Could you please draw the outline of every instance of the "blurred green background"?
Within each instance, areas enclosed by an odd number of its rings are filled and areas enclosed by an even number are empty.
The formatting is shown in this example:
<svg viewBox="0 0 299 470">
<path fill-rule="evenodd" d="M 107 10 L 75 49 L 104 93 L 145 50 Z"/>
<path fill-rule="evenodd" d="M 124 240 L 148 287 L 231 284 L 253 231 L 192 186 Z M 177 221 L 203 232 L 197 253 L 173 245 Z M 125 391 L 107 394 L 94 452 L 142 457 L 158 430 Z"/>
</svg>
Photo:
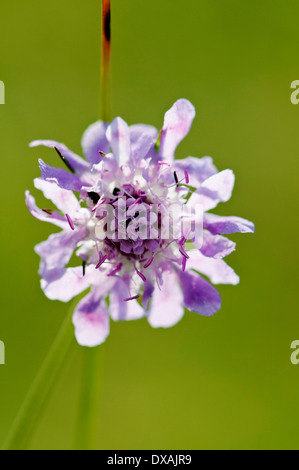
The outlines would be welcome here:
<svg viewBox="0 0 299 470">
<path fill-rule="evenodd" d="M 217 213 L 246 217 L 256 223 L 256 235 L 233 235 L 239 249 L 227 259 L 241 277 L 240 286 L 219 286 L 223 301 L 222 310 L 211 319 L 188 312 L 176 327 L 165 330 L 153 330 L 145 320 L 129 323 L 111 323 L 111 335 L 103 346 L 102 390 L 100 400 L 98 449 L 277 449 L 298 448 L 299 416 L 298 397 L 299 367 L 290 363 L 290 343 L 299 337 L 299 322 L 297 302 L 297 206 L 299 135 L 299 107 L 290 103 L 290 83 L 299 77 L 298 47 L 298 1 L 242 0 L 179 1 L 175 0 L 112 0 L 113 56 L 113 115 L 121 115 L 128 123 L 145 122 L 161 127 L 164 113 L 177 98 L 189 98 L 198 111 L 190 136 L 178 148 L 178 157 L 211 155 L 219 169 L 232 168 L 237 176 L 232 201 L 218 207 Z M 80 139 L 84 129 L 98 118 L 100 55 L 100 0 L 54 0 L 50 2 L 2 0 L 1 5 L 0 30 L 0 78 L 6 84 L 6 104 L 0 107 L 0 131 L 2 215 L 1 230 L 1 300 L 0 339 L 6 344 L 6 365 L 0 366 L 0 442 L 4 438 L 68 310 L 68 305 L 49 301 L 39 288 L 38 261 L 32 247 L 51 233 L 53 227 L 36 220 L 27 213 L 24 202 L 24 189 L 34 190 L 32 180 L 39 174 L 37 157 L 44 156 L 50 165 L 58 162 L 53 153 L 43 149 L 29 150 L 28 143 L 35 138 L 54 138 L 80 153 Z M 31 449 L 69 449 L 72 445 L 82 367 L 82 349 L 75 344 L 31 443 Z"/>
</svg>

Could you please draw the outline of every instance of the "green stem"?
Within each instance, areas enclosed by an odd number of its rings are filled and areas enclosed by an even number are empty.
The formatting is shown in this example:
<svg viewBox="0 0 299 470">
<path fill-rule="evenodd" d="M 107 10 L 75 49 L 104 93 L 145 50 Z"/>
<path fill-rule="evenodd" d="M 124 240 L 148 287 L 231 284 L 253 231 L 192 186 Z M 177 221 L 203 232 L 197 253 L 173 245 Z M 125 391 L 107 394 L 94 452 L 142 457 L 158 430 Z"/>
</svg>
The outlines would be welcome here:
<svg viewBox="0 0 299 470">
<path fill-rule="evenodd" d="M 75 450 L 95 450 L 97 443 L 98 421 L 100 397 L 101 379 L 101 374 L 100 372 L 103 352 L 101 348 L 83 348 L 83 371 L 81 381 L 81 393 L 77 427 L 77 432 L 75 440 Z"/>
<path fill-rule="evenodd" d="M 64 321 L 60 330 L 51 348 L 36 377 L 33 382 L 31 387 L 15 420 L 2 449 L 3 450 L 21 450 L 26 449 L 47 401 L 48 396 L 51 391 L 64 362 L 68 352 L 73 342 L 74 335 L 73 331 L 72 318 L 73 310 L 72 308 Z"/>
<path fill-rule="evenodd" d="M 110 122 L 110 73 L 111 51 L 111 0 L 102 0 L 102 33 L 101 56 L 101 119 L 105 122 Z"/>
<path fill-rule="evenodd" d="M 98 421 L 99 401 L 101 381 L 100 367 L 100 363 L 102 359 L 102 351 L 97 348 L 84 348 L 83 353 L 83 371 L 81 381 L 81 393 L 78 417 L 77 430 L 75 438 L 75 449 L 86 450 L 91 450 L 96 448 L 96 440 L 98 428 Z M 110 73 L 111 51 L 111 0 L 102 0 L 102 21 L 101 44 L 101 79 L 100 96 L 101 100 L 100 107 L 100 117 L 105 122 L 110 122 Z"/>
</svg>

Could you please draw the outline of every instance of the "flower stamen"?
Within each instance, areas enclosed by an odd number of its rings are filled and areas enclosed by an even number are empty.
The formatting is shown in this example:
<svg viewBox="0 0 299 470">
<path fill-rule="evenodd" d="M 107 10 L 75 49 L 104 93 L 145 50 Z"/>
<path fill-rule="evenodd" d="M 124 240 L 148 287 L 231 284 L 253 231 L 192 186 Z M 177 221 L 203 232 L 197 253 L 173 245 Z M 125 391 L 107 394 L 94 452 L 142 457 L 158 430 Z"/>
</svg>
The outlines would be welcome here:
<svg viewBox="0 0 299 470">
<path fill-rule="evenodd" d="M 185 180 L 187 185 L 188 185 L 190 180 L 189 179 L 189 175 L 186 169 L 184 173 L 185 175 Z"/>
<path fill-rule="evenodd" d="M 71 173 L 75 174 L 76 172 L 70 164 L 66 158 L 60 151 L 57 147 L 54 147 L 55 150 L 63 162 L 69 170 Z"/>
<path fill-rule="evenodd" d="M 154 259 L 154 256 L 151 256 L 148 260 L 143 266 L 144 268 L 148 268 L 152 263 Z"/>
<path fill-rule="evenodd" d="M 180 245 L 179 250 L 180 252 L 183 256 L 184 257 L 187 259 L 188 259 L 190 258 L 186 251 L 182 245 Z"/>
<path fill-rule="evenodd" d="M 120 271 L 121 271 L 123 265 L 121 264 L 123 263 L 119 263 L 114 269 L 110 271 L 110 272 L 106 275 L 110 277 L 115 275 L 116 274 Z"/>
<path fill-rule="evenodd" d="M 92 212 L 95 212 L 98 208 L 100 206 L 106 202 L 106 201 L 105 197 L 104 199 L 100 199 L 94 207 L 92 208 Z"/>
<path fill-rule="evenodd" d="M 98 269 L 106 260 L 107 259 L 107 255 L 104 256 L 104 258 L 101 252 L 100 253 L 100 259 L 98 263 L 95 268 L 96 269 Z"/>
<path fill-rule="evenodd" d="M 146 282 L 146 278 L 143 273 L 142 273 L 135 267 L 136 272 L 139 277 L 145 282 Z"/>
<path fill-rule="evenodd" d="M 68 214 L 65 214 L 67 220 L 71 229 L 74 230 L 75 230 L 75 228 L 73 222 L 71 218 Z"/>
<path fill-rule="evenodd" d="M 133 300 L 137 299 L 141 296 L 137 295 L 129 298 L 124 299 L 124 301 L 127 301 L 125 302 L 132 300 Z"/>
</svg>

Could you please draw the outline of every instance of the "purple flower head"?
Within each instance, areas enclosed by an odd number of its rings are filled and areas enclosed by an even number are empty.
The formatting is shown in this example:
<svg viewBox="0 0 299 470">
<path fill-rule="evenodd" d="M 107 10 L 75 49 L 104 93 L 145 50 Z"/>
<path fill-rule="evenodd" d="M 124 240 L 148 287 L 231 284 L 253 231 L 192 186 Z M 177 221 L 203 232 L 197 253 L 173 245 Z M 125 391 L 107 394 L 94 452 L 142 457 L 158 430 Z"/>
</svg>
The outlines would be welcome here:
<svg viewBox="0 0 299 470">
<path fill-rule="evenodd" d="M 39 273 L 41 277 L 41 287 L 48 298 L 66 302 L 89 288 L 89 293 L 77 304 L 73 319 L 76 337 L 80 344 L 89 347 L 101 344 L 109 334 L 109 316 L 114 320 L 131 320 L 146 317 L 153 327 L 171 327 L 183 317 L 185 307 L 202 315 L 210 316 L 220 309 L 221 301 L 218 291 L 198 273 L 209 278 L 212 283 L 238 284 L 239 278 L 223 259 L 235 249 L 235 244 L 222 235 L 237 232 L 254 232 L 254 224 L 242 218 L 218 216 L 207 212 L 222 202 L 226 202 L 231 196 L 235 177 L 231 170 L 217 171 L 210 157 L 175 160 L 174 155 L 177 146 L 188 133 L 196 112 L 189 101 L 181 99 L 166 113 L 162 130 L 158 132 L 154 127 L 140 124 L 129 126 L 119 116 L 110 124 L 99 121 L 91 125 L 83 135 L 82 146 L 86 161 L 73 153 L 63 144 L 49 140 L 32 142 L 32 148 L 41 145 L 53 148 L 65 164 L 65 169 L 52 167 L 40 160 L 41 178 L 35 179 L 34 184 L 56 206 L 56 210 L 40 209 L 36 206 L 34 198 L 26 191 L 26 203 L 32 215 L 41 220 L 51 222 L 62 229 L 34 248 L 41 259 Z M 79 267 L 67 267 L 74 252 L 80 260 Z M 109 309 L 106 301 L 109 296 Z"/>
</svg>

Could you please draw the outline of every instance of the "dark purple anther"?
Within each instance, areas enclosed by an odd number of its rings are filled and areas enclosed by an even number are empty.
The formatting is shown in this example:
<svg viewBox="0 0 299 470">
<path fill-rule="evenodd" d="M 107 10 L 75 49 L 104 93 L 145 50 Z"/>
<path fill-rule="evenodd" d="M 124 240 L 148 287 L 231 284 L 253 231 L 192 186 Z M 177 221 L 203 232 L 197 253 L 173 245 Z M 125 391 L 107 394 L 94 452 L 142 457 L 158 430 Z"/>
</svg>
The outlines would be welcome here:
<svg viewBox="0 0 299 470">
<path fill-rule="evenodd" d="M 75 230 L 74 224 L 73 224 L 72 220 L 68 214 L 65 214 L 66 217 L 71 229 L 74 230 Z"/>
<path fill-rule="evenodd" d="M 186 185 L 187 184 L 189 184 L 189 180 L 190 182 L 188 173 L 185 169 L 184 175 L 185 174 Z"/>
<path fill-rule="evenodd" d="M 121 272 L 122 267 L 122 263 L 119 263 L 116 267 L 107 274 L 108 277 L 113 276 L 119 272 L 120 270 Z"/>
<path fill-rule="evenodd" d="M 127 301 L 125 302 L 132 300 L 133 300 L 137 299 L 141 296 L 137 295 L 129 298 L 124 299 L 124 301 Z"/>
<path fill-rule="evenodd" d="M 98 264 L 96 265 L 95 269 L 98 269 L 106 260 L 107 259 L 107 255 L 106 254 L 103 258 L 101 251 L 100 253 L 100 260 Z"/>
<path fill-rule="evenodd" d="M 184 236 L 182 238 L 178 243 L 180 246 L 184 245 L 187 240 Z"/>
<path fill-rule="evenodd" d="M 146 282 L 146 278 L 143 273 L 142 273 L 138 270 L 136 269 L 138 268 L 135 268 L 136 272 L 141 279 L 145 282 Z"/>
<path fill-rule="evenodd" d="M 99 200 L 97 204 L 96 204 L 94 208 L 92 208 L 92 212 L 95 212 L 99 206 L 100 206 L 106 202 L 106 199 L 101 199 L 103 200 Z"/>
<path fill-rule="evenodd" d="M 148 268 L 152 263 L 154 259 L 154 256 L 151 256 L 146 263 L 145 263 L 143 267 L 146 268 Z"/>
<path fill-rule="evenodd" d="M 183 246 L 180 246 L 179 249 L 180 252 L 185 258 L 189 259 L 190 258 Z"/>
</svg>

